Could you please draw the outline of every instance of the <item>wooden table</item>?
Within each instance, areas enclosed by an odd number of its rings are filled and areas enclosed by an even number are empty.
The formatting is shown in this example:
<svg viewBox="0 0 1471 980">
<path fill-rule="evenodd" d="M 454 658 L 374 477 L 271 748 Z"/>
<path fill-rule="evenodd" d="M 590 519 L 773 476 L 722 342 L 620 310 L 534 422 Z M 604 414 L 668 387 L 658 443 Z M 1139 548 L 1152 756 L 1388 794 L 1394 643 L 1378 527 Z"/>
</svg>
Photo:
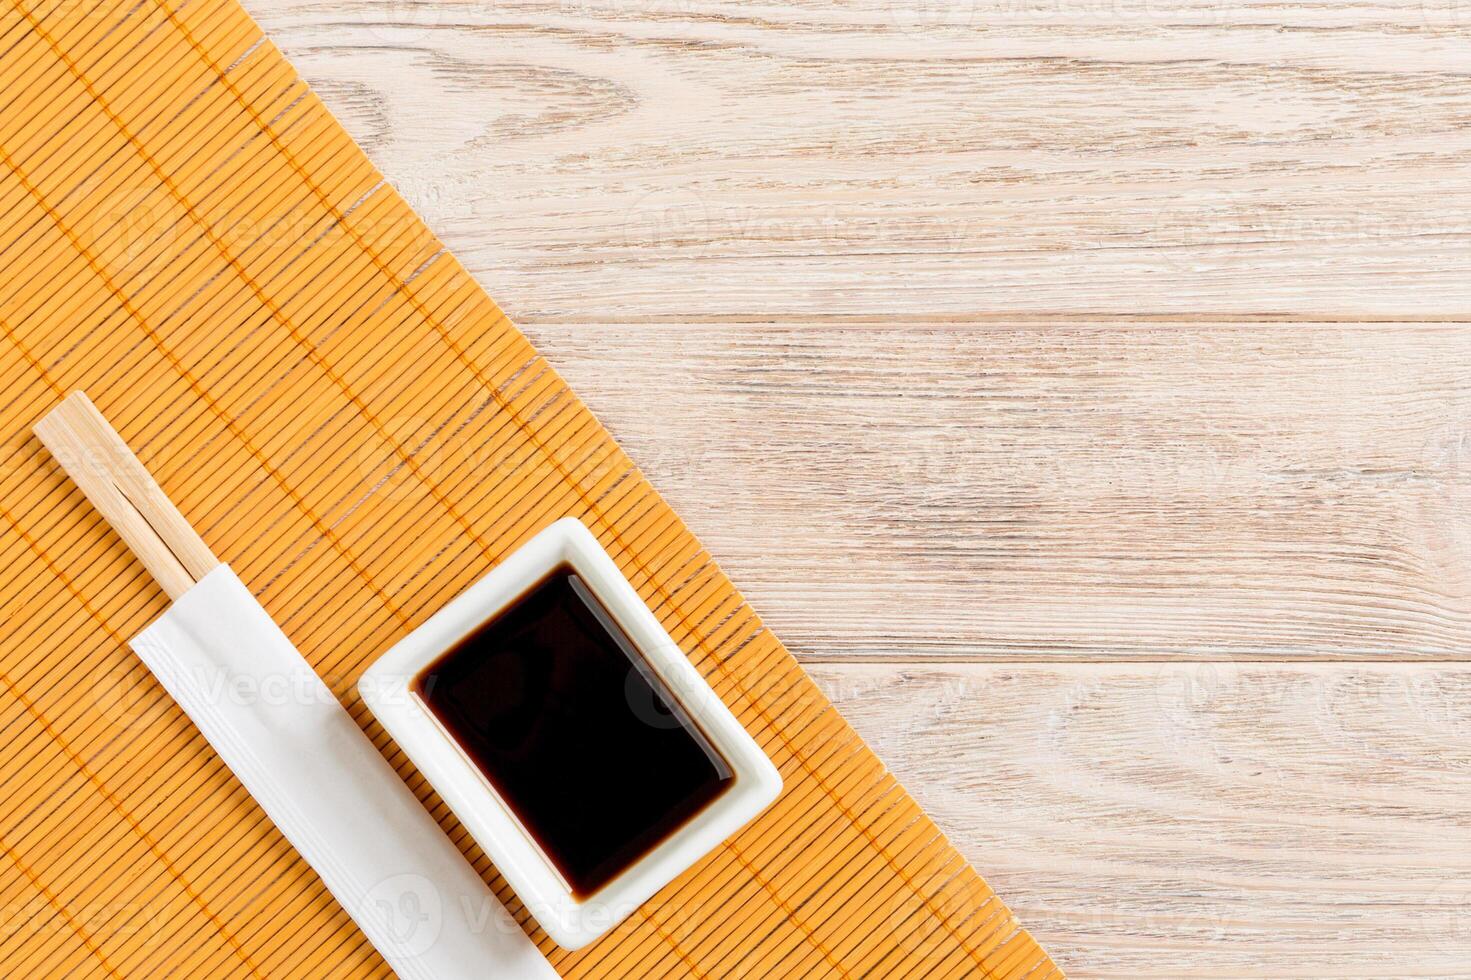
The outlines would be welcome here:
<svg viewBox="0 0 1471 980">
<path fill-rule="evenodd" d="M 1447 0 L 1280 4 L 1238 0 L 857 0 L 848 4 L 674 0 L 254 0 L 248 5 L 385 172 L 600 415 L 875 748 L 1074 977 L 1471 977 L 1471 328 L 1471 3 Z"/>
</svg>

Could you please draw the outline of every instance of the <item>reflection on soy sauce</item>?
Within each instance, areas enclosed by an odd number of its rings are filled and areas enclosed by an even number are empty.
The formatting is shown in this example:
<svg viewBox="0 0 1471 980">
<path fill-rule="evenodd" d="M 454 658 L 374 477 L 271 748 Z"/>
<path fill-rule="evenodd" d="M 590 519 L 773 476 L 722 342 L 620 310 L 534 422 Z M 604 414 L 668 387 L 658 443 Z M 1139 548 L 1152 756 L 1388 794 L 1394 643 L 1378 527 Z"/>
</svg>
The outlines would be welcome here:
<svg viewBox="0 0 1471 980">
<path fill-rule="evenodd" d="M 723 794 L 733 782 L 733 770 L 653 672 L 630 639 L 572 567 L 564 564 L 553 570 L 508 607 L 435 660 L 414 681 L 414 691 L 494 787 L 580 899 L 592 895 Z"/>
</svg>

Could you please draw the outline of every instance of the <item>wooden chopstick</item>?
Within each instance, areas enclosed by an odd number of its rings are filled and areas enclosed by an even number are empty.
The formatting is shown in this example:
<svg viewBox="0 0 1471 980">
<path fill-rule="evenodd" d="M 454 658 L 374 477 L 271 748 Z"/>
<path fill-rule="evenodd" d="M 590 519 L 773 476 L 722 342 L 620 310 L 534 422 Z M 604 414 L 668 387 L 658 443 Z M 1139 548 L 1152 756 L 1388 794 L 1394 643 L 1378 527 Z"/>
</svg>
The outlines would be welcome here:
<svg viewBox="0 0 1471 980">
<path fill-rule="evenodd" d="M 33 427 L 39 439 L 170 597 L 176 599 L 221 563 L 165 494 L 145 467 L 83 392 L 75 390 Z"/>
</svg>

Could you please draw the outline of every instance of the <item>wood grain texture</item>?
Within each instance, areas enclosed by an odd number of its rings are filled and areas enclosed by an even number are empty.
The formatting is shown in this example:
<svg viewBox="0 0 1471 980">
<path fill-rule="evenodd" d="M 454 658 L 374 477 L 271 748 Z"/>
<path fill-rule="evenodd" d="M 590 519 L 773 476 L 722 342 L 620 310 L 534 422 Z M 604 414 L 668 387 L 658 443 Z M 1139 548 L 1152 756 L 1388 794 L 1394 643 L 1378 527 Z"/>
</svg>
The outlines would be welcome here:
<svg viewBox="0 0 1471 980">
<path fill-rule="evenodd" d="M 1070 977 L 1175 980 L 1181 977 L 1301 980 L 1328 978 L 1471 978 L 1471 669 L 1462 666 L 1149 664 L 916 666 L 824 664 L 811 668 L 814 677 L 875 750 L 907 779 L 921 803 L 1051 950 Z"/>
<path fill-rule="evenodd" d="M 1471 11 L 1465 0 L 1357 0 L 1328 4 L 1227 0 L 857 0 L 851 3 L 739 3 L 734 0 L 392 0 L 251 0 L 249 7 L 384 171 L 518 322 L 726 316 L 973 314 L 978 311 L 1297 312 L 1311 314 L 1464 315 L 1471 297 L 1468 233 L 1471 79 L 1464 70 Z"/>
<path fill-rule="evenodd" d="M 249 6 L 373 158 L 603 419 L 878 752 L 1073 976 L 1111 978 L 1471 977 L 1468 680 L 1467 660 L 1471 486 L 1468 431 L 1471 282 L 1467 238 L 1471 9 L 1463 0 L 1275 4 L 1257 0 L 873 0 L 747 4 L 701 0 L 250 0 Z"/>
<path fill-rule="evenodd" d="M 1471 437 L 1470 330 L 1461 325 L 1086 321 L 1026 323 L 535 325 L 528 332 L 726 565 L 779 634 L 809 659 L 1463 659 L 1471 649 Z"/>
<path fill-rule="evenodd" d="M 845 723 L 582 403 L 392 191 L 233 0 L 48 5 L 0 4 L 0 231 L 1 441 L 11 449 L 0 472 L 0 724 L 8 751 L 0 756 L 0 977 L 380 977 L 388 972 L 349 917 L 153 679 L 143 683 L 156 714 L 124 692 L 142 671 L 126 642 L 165 609 L 164 597 L 30 432 L 67 392 L 85 389 L 215 553 L 225 558 L 563 975 L 571 977 L 982 976 L 999 980 L 1054 980 L 1050 959 Z M 783 775 L 782 797 L 601 939 L 573 953 L 555 948 L 442 802 L 367 715 L 355 685 L 366 665 L 543 527 L 564 516 L 582 520 Z M 424 902 L 376 903 L 407 943 L 434 942 L 433 883 L 409 882 Z M 195 681 L 206 698 L 286 705 L 305 694 L 290 683 L 241 686 L 207 668 Z M 453 434 L 479 453 L 471 466 L 432 473 L 420 465 Z"/>
<path fill-rule="evenodd" d="M 172 600 L 179 598 L 221 563 L 126 444 L 83 391 L 73 391 L 33 427 L 37 437 Z"/>
</svg>

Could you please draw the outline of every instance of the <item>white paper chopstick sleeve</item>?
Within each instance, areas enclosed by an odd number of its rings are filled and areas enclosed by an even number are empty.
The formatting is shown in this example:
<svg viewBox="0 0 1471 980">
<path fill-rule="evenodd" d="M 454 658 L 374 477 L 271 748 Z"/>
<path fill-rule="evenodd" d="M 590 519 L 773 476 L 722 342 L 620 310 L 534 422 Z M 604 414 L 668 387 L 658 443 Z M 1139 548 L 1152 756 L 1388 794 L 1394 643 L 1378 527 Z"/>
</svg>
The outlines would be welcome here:
<svg viewBox="0 0 1471 980">
<path fill-rule="evenodd" d="M 130 643 L 135 651 L 400 977 L 412 980 L 455 980 L 459 978 L 553 978 L 557 975 L 482 880 L 231 569 L 223 565 L 210 572 Z"/>
</svg>

